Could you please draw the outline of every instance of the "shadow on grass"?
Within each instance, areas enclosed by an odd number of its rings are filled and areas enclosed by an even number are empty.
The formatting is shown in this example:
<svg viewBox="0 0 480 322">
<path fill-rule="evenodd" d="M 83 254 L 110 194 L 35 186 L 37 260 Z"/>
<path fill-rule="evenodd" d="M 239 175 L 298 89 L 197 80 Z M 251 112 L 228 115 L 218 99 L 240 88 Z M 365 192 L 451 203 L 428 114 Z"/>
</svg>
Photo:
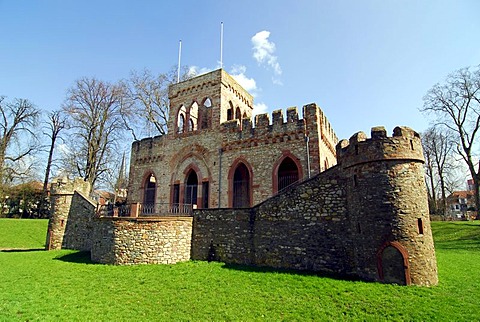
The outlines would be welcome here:
<svg viewBox="0 0 480 322">
<path fill-rule="evenodd" d="M 32 252 L 45 251 L 45 249 L 43 248 L 27 248 L 29 249 L 21 248 L 13 248 L 9 249 L 1 249 L 0 252 L 12 253 L 23 252 Z"/>
<path fill-rule="evenodd" d="M 229 264 L 225 263 L 222 268 L 226 269 L 242 271 L 248 272 L 265 273 L 273 273 L 293 275 L 304 276 L 312 276 L 328 278 L 339 280 L 348 281 L 365 281 L 355 276 L 348 276 L 344 274 L 337 273 L 323 272 L 304 270 L 285 269 L 268 267 L 254 266 L 235 264 Z"/>
<path fill-rule="evenodd" d="M 98 264 L 96 263 L 91 261 L 90 252 L 88 251 L 79 251 L 77 252 L 72 253 L 65 255 L 59 256 L 54 258 L 54 260 L 57 260 L 65 262 L 75 263 L 82 264 Z"/>
</svg>

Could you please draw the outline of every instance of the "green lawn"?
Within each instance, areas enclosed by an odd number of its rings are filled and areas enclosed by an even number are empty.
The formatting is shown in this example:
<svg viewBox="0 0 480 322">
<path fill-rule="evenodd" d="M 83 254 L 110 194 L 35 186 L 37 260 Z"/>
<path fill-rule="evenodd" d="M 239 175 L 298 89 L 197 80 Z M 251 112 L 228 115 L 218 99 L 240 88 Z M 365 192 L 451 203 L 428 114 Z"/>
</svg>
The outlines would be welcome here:
<svg viewBox="0 0 480 322">
<path fill-rule="evenodd" d="M 77 321 L 148 321 L 157 320 L 164 321 L 179 320 L 199 321 L 304 320 L 414 321 L 437 320 L 446 321 L 480 321 L 480 310 L 477 302 L 480 297 L 479 273 L 480 269 L 480 222 L 434 222 L 433 227 L 437 250 L 440 284 L 430 288 L 412 286 L 408 287 L 339 280 L 313 275 L 273 271 L 226 265 L 220 263 L 190 262 L 173 265 L 111 266 L 90 263 L 88 254 L 71 251 L 0 251 L 0 321 L 56 321 L 60 320 Z M 13 247 L 37 248 L 42 247 L 46 228 L 46 221 L 21 220 L 14 222 L 9 219 L 0 221 L 0 248 Z M 24 233 L 9 235 L 15 225 L 23 225 Z M 37 225 L 44 227 L 44 232 L 38 231 Z M 31 233 L 27 232 L 29 225 L 33 225 Z M 19 239 L 30 237 L 24 243 Z"/>
</svg>

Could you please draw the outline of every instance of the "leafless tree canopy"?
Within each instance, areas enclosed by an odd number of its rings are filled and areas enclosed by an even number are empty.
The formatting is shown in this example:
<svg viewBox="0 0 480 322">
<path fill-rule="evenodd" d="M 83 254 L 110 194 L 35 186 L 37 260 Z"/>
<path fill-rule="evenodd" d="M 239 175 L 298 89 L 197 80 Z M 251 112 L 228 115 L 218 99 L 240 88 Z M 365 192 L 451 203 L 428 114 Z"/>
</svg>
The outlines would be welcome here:
<svg viewBox="0 0 480 322">
<path fill-rule="evenodd" d="M 112 162 L 116 162 L 121 156 L 118 149 L 119 144 L 124 138 L 125 130 L 124 115 L 130 115 L 129 106 L 122 103 L 125 95 L 125 88 L 120 84 L 112 84 L 92 78 L 82 78 L 76 82 L 74 86 L 67 91 L 67 98 L 62 110 L 68 115 L 72 134 L 69 144 L 71 162 L 77 172 L 81 176 L 93 186 L 108 175 L 112 167 Z"/>
<path fill-rule="evenodd" d="M 146 69 L 140 72 L 133 71 L 129 79 L 124 82 L 127 88 L 126 104 L 131 105 L 136 112 L 132 113 L 139 118 L 131 122 L 137 125 L 136 129 L 133 125 L 129 127 L 135 139 L 138 139 L 136 135 L 148 136 L 163 135 L 167 133 L 167 124 L 169 112 L 168 90 L 169 86 L 177 81 L 177 70 L 173 69 L 167 73 L 162 73 L 155 75 L 149 70 Z M 181 81 L 185 80 L 194 76 L 189 70 L 188 67 L 184 67 L 181 72 Z"/>
<path fill-rule="evenodd" d="M 445 215 L 446 207 L 446 200 L 447 194 L 452 187 L 458 186 L 456 183 L 457 179 L 456 166 L 456 161 L 453 154 L 454 150 L 454 138 L 451 131 L 441 127 L 431 127 L 424 132 L 422 136 L 422 142 L 424 150 L 426 174 L 428 179 L 427 184 L 429 188 L 430 203 L 431 209 L 434 213 L 441 215 Z M 440 204 L 437 203 L 437 197 L 440 197 Z"/>
<path fill-rule="evenodd" d="M 468 67 L 454 72 L 448 76 L 444 84 L 437 84 L 430 90 L 424 98 L 424 105 L 422 111 L 427 114 L 433 113 L 436 119 L 436 124 L 444 127 L 455 133 L 457 143 L 455 147 L 458 153 L 463 159 L 467 165 L 473 180 L 476 191 L 476 209 L 480 210 L 479 188 L 480 174 L 480 165 L 474 157 L 479 155 L 478 134 L 480 126 L 480 65 L 472 70 Z"/>
<path fill-rule="evenodd" d="M 30 101 L 23 99 L 14 99 L 13 102 L 7 102 L 2 95 L 0 101 L 0 181 L 2 185 L 28 173 L 32 165 L 31 160 L 27 160 L 27 157 L 32 155 L 38 148 L 35 129 L 39 115 L 39 111 Z"/>
</svg>

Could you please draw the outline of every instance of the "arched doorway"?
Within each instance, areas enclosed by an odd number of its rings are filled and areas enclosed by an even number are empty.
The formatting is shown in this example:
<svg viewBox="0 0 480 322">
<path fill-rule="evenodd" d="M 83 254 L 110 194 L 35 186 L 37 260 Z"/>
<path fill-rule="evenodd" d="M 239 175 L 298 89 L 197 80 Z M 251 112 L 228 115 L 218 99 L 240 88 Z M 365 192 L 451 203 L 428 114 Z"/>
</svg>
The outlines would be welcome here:
<svg viewBox="0 0 480 322">
<path fill-rule="evenodd" d="M 386 283 L 396 284 L 401 285 L 410 285 L 410 278 L 408 260 L 408 254 L 404 248 L 397 242 L 392 242 L 388 243 L 381 248 L 378 254 L 378 262 L 379 276 L 382 281 Z"/>
<path fill-rule="evenodd" d="M 280 191 L 291 185 L 299 180 L 299 172 L 298 168 L 296 164 L 290 157 L 286 157 L 282 162 L 279 167 L 277 177 L 278 175 L 278 180 L 277 191 Z"/>
<path fill-rule="evenodd" d="M 233 178 L 233 195 L 232 204 L 233 208 L 243 208 L 251 206 L 250 193 L 250 175 L 248 169 L 245 164 L 241 163 L 236 167 Z"/>
<path fill-rule="evenodd" d="M 155 209 L 156 186 L 156 179 L 155 175 L 152 173 L 148 175 L 144 184 L 144 195 L 142 208 L 142 212 L 145 213 L 153 213 L 154 207 Z"/>
<path fill-rule="evenodd" d="M 191 170 L 188 174 L 186 178 L 185 190 L 184 199 L 184 204 L 189 205 L 196 205 L 197 203 L 198 191 L 198 178 L 197 173 L 193 170 Z"/>
</svg>

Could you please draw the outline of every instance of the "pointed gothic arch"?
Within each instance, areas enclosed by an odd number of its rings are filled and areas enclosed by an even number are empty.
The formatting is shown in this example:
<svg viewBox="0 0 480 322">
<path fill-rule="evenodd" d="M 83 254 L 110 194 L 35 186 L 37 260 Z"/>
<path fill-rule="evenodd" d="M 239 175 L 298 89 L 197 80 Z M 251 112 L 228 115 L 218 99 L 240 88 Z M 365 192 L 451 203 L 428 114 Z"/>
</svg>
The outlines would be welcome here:
<svg viewBox="0 0 480 322">
<path fill-rule="evenodd" d="M 154 213 L 155 205 L 156 201 L 157 179 L 155 175 L 151 170 L 145 174 L 143 182 L 143 194 L 142 213 Z"/>
<path fill-rule="evenodd" d="M 245 160 L 241 159 L 237 159 L 232 165 L 230 169 L 228 177 L 229 183 L 229 206 L 233 208 L 247 208 L 252 206 L 253 195 L 252 186 L 252 170 L 249 164 Z"/>
<path fill-rule="evenodd" d="M 183 105 L 181 105 L 177 114 L 177 123 L 176 121 L 177 129 L 176 133 L 184 133 L 185 131 L 185 127 L 187 119 L 187 111 L 185 106 Z"/>
<path fill-rule="evenodd" d="M 229 109 L 227 111 L 227 121 L 235 119 L 234 118 L 234 109 L 233 104 L 230 100 L 229 103 Z"/>
<path fill-rule="evenodd" d="M 198 203 L 198 188 L 199 180 L 197 172 L 193 169 L 190 169 L 187 174 L 185 178 L 185 183 L 184 204 L 189 205 L 197 205 Z"/>
<path fill-rule="evenodd" d="M 303 170 L 299 159 L 294 155 L 286 150 L 273 166 L 272 181 L 272 191 L 274 194 L 297 182 L 303 178 Z"/>
<path fill-rule="evenodd" d="M 188 131 L 194 131 L 198 129 L 198 128 L 199 108 L 197 102 L 194 101 L 190 107 L 188 115 L 189 115 L 188 126 Z"/>
</svg>

